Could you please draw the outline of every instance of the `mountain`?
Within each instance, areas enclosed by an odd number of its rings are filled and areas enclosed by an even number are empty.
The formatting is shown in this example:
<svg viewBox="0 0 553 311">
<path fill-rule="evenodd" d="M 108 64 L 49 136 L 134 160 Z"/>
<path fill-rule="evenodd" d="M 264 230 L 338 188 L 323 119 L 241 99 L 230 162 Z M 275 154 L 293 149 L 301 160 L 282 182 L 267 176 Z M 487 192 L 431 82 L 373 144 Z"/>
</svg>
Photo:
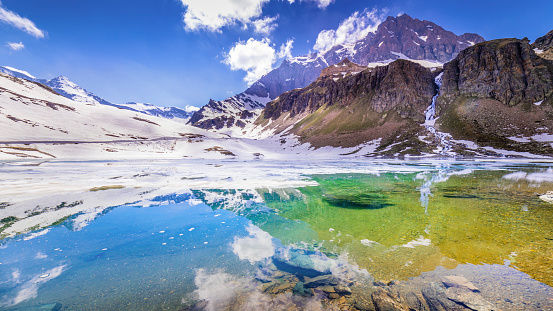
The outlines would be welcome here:
<svg viewBox="0 0 553 311">
<path fill-rule="evenodd" d="M 247 106 L 240 99 L 253 97 L 275 99 L 282 93 L 295 89 L 305 87 L 317 79 L 324 68 L 334 65 L 347 58 L 361 65 L 373 67 L 388 64 L 397 59 L 408 59 L 415 60 L 429 67 L 437 67 L 454 58 L 462 50 L 484 40 L 480 35 L 468 33 L 458 36 L 429 21 L 421 21 L 405 14 L 395 17 L 389 17 L 379 25 L 375 33 L 370 33 L 363 39 L 355 43 L 335 46 L 326 51 L 284 60 L 281 65 L 250 86 L 245 92 L 223 101 L 211 101 L 190 119 L 190 124 L 206 129 L 214 129 L 221 130 L 226 127 L 231 127 L 237 124 L 241 127 L 250 122 L 251 118 L 240 119 L 241 111 L 245 110 L 252 111 L 241 107 Z M 257 101 L 257 106 L 264 106 L 267 101 Z M 232 115 L 232 118 L 225 118 L 225 114 Z M 232 103 L 232 108 L 226 108 Z"/>
<path fill-rule="evenodd" d="M 118 108 L 125 109 L 142 113 L 149 115 L 154 116 L 170 119 L 174 119 L 177 121 L 181 120 L 186 123 L 199 108 L 192 106 L 188 106 L 184 109 L 176 107 L 161 107 L 146 103 L 138 103 L 131 102 L 124 104 L 111 104 Z"/>
<path fill-rule="evenodd" d="M 40 83 L 22 79 L 0 73 L 0 129 L 3 142 L 42 141 L 56 141 L 60 142 L 83 141 L 91 142 L 117 140 L 134 140 L 157 139 L 165 137 L 184 137 L 186 133 L 205 134 L 203 130 L 162 118 L 150 116 L 105 105 L 93 105 L 89 103 L 66 98 L 50 88 Z"/>
<path fill-rule="evenodd" d="M 435 72 L 416 63 L 405 60 L 397 60 L 386 66 L 366 69 L 360 72 L 358 67 L 347 60 L 330 69 L 346 69 L 339 73 L 325 70 L 317 80 L 305 88 L 293 90 L 280 95 L 277 99 L 269 103 L 256 123 L 277 133 L 287 132 L 297 135 L 302 142 L 307 142 L 316 147 L 330 146 L 353 147 L 373 140 L 394 138 L 412 128 L 418 128 L 424 121 L 425 112 L 438 88 L 434 82 Z"/>
<path fill-rule="evenodd" d="M 241 136 L 247 124 L 251 124 L 259 115 L 260 111 L 270 99 L 268 96 L 262 97 L 249 94 L 245 92 L 221 101 L 210 100 L 210 102 L 197 111 L 193 113 L 188 123 L 200 128 L 207 129 L 222 130 L 228 134 L 234 136 Z"/>
<path fill-rule="evenodd" d="M 470 140 L 482 145 L 508 150 L 525 151 L 553 156 L 553 82 L 553 61 L 539 57 L 526 38 L 522 40 L 514 39 L 499 39 L 478 44 L 460 53 L 458 57 L 444 66 L 443 81 L 437 101 L 437 108 L 441 116 L 438 125 L 441 129 L 450 133 L 455 139 Z"/>
<path fill-rule="evenodd" d="M 385 66 L 364 69 L 348 60 L 323 70 L 319 78 L 309 86 L 284 93 L 269 103 L 255 122 L 257 126 L 273 133 L 286 136 L 291 134 L 316 147 L 330 146 L 350 147 L 370 144 L 376 146 L 373 155 L 417 155 L 439 153 L 446 155 L 488 155 L 495 156 L 508 154 L 525 155 L 535 154 L 553 156 L 553 62 L 538 56 L 527 39 L 501 39 L 476 44 L 460 52 L 455 59 L 445 64 L 443 69 L 430 69 L 406 60 L 397 60 Z"/>
<path fill-rule="evenodd" d="M 222 136 L 172 120 L 106 105 L 100 105 L 69 99 L 43 84 L 1 73 L 0 75 L 0 158 L 4 159 L 27 158 L 85 158 L 89 159 L 134 158 L 165 157 L 178 158 L 195 156 L 204 157 L 225 157 L 222 146 L 226 146 Z"/>
<path fill-rule="evenodd" d="M 174 107 L 160 107 L 149 104 L 138 104 L 134 103 L 120 104 L 114 104 L 86 90 L 63 76 L 58 77 L 49 80 L 45 79 L 38 79 L 27 72 L 10 67 L 4 66 L 0 66 L 0 72 L 19 78 L 43 84 L 61 95 L 78 102 L 94 105 L 106 105 L 142 113 L 171 119 L 176 118 L 181 119 L 185 122 L 189 119 L 196 110 L 195 107 L 189 106 L 185 109 Z"/>
<path fill-rule="evenodd" d="M 533 48 L 536 53 L 537 54 L 541 57 L 551 60 L 553 60 L 553 30 L 549 32 L 544 36 L 536 39 L 536 40 L 532 45 Z"/>
</svg>

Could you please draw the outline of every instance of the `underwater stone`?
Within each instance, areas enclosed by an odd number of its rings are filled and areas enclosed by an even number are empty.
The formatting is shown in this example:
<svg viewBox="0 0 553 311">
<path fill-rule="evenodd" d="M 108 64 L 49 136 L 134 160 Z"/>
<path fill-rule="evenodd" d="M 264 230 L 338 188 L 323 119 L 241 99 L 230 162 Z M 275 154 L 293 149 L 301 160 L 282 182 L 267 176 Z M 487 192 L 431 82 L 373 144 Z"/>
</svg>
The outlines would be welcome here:
<svg viewBox="0 0 553 311">
<path fill-rule="evenodd" d="M 306 289 L 303 282 L 297 282 L 292 291 L 293 291 L 293 294 L 296 295 L 307 297 L 313 296 L 313 291 L 310 289 Z"/>
<path fill-rule="evenodd" d="M 330 275 L 322 275 L 324 276 L 320 276 L 312 278 L 311 278 L 304 283 L 304 286 L 308 288 L 313 288 L 325 286 L 330 285 L 337 285 L 338 281 L 334 276 Z"/>
</svg>

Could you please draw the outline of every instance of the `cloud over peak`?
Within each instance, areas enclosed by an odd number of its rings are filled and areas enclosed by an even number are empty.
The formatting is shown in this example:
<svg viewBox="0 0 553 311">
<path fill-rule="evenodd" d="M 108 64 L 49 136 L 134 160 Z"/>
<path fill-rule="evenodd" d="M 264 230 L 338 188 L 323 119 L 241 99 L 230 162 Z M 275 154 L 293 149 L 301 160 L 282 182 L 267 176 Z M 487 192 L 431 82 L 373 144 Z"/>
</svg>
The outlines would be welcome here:
<svg viewBox="0 0 553 311">
<path fill-rule="evenodd" d="M 245 42 L 237 42 L 225 56 L 223 63 L 229 65 L 231 70 L 242 70 L 247 72 L 246 76 L 244 80 L 249 85 L 250 85 L 272 70 L 275 63 L 278 59 L 291 57 L 291 52 L 294 40 L 291 39 L 281 46 L 278 52 L 276 50 L 270 39 L 266 38 L 259 40 L 251 38 Z"/>
<path fill-rule="evenodd" d="M 24 31 L 33 36 L 37 38 L 44 38 L 45 34 L 43 30 L 38 29 L 34 23 L 30 20 L 22 17 L 15 13 L 4 8 L 0 1 L 0 21 Z"/>
<path fill-rule="evenodd" d="M 387 12 L 387 9 L 381 10 L 374 9 L 370 11 L 366 10 L 361 13 L 359 12 L 355 12 L 349 17 L 340 23 L 340 24 L 336 30 L 324 30 L 320 32 L 313 49 L 320 52 L 325 51 L 337 45 L 349 44 L 354 43 L 362 39 L 372 32 L 375 32 L 383 20 Z"/>
</svg>

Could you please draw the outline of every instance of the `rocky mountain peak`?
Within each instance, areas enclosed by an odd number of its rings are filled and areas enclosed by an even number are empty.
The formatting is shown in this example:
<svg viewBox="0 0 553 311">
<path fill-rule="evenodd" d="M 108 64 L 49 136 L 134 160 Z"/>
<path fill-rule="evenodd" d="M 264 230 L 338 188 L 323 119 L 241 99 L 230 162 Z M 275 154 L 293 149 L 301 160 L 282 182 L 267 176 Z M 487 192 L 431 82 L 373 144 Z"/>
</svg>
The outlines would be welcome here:
<svg viewBox="0 0 553 311">
<path fill-rule="evenodd" d="M 367 69 L 367 67 L 356 64 L 352 62 L 347 58 L 335 65 L 332 65 L 322 70 L 320 77 L 332 76 L 341 77 L 347 76 L 349 74 L 355 74 Z"/>
<path fill-rule="evenodd" d="M 532 48 L 534 48 L 534 51 L 541 57 L 549 60 L 553 60 L 553 30 L 549 31 L 545 36 L 535 39 L 537 40 L 532 44 Z"/>
<path fill-rule="evenodd" d="M 357 52 L 353 59 L 354 62 L 365 65 L 372 62 L 380 62 L 402 58 L 406 58 L 418 60 L 432 60 L 444 63 L 449 61 L 455 57 L 460 51 L 479 42 L 483 42 L 484 38 L 476 34 L 465 33 L 459 37 L 452 32 L 448 31 L 432 22 L 424 20 L 415 19 L 406 14 L 395 17 L 389 17 L 377 27 L 377 31 L 358 43 L 355 49 Z"/>
</svg>

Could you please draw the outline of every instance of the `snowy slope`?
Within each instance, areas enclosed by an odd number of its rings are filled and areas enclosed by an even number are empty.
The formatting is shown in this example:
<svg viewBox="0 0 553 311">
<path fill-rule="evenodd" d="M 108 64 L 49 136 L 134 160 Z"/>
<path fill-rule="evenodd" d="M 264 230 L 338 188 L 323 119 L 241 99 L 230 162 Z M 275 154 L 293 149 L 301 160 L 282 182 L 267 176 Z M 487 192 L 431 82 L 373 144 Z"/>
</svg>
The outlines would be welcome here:
<svg viewBox="0 0 553 311">
<path fill-rule="evenodd" d="M 75 101 L 67 98 L 38 83 L 12 77 L 5 74 L 0 74 L 0 123 L 1 141 L 93 141 L 147 139 L 153 139 L 165 137 L 180 137 L 186 133 L 208 135 L 205 131 L 165 119 L 146 115 L 105 105 L 97 105 L 91 102 Z"/>
<path fill-rule="evenodd" d="M 0 72 L 16 77 L 43 84 L 60 94 L 74 101 L 79 102 L 97 105 L 106 105 L 150 115 L 171 119 L 177 118 L 182 120 L 182 122 L 186 122 L 198 108 L 192 106 L 188 106 L 184 109 L 176 107 L 160 107 L 150 104 L 139 104 L 130 102 L 126 104 L 114 104 L 86 90 L 63 76 L 48 80 L 46 79 L 38 79 L 25 71 L 6 66 L 0 66 Z"/>
</svg>

